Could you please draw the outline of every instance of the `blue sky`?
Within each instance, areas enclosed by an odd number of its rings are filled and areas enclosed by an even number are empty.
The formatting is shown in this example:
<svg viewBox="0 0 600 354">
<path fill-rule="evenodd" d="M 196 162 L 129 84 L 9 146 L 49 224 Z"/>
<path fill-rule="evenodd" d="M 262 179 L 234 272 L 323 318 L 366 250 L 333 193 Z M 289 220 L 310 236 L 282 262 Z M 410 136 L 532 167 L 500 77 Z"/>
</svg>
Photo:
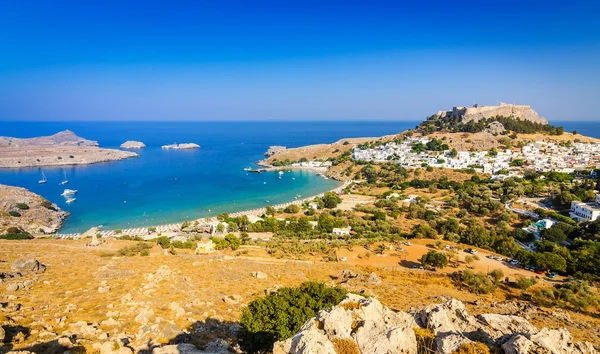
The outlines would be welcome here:
<svg viewBox="0 0 600 354">
<path fill-rule="evenodd" d="M 424 1 L 408 3 L 375 1 L 111 1 L 69 1 L 7 0 L 0 2 L 0 120 L 420 120 L 438 110 L 458 105 L 495 104 L 500 101 L 528 104 L 550 120 L 600 120 L 596 104 L 600 95 L 600 4 L 596 1 Z"/>
</svg>

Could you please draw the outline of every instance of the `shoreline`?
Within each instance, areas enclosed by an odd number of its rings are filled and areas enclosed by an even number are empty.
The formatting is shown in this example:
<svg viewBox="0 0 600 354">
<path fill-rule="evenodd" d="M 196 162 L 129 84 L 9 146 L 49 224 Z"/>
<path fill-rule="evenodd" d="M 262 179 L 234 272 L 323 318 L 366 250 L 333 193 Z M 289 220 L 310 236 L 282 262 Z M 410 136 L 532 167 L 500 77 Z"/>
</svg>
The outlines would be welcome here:
<svg viewBox="0 0 600 354">
<path fill-rule="evenodd" d="M 177 233 L 181 232 L 181 226 L 185 223 L 193 223 L 197 221 L 200 223 L 207 223 L 216 221 L 216 215 L 188 220 L 181 222 L 177 222 L 152 226 L 146 226 L 134 228 L 120 229 L 123 232 L 117 234 L 115 231 L 119 229 L 105 230 L 98 231 L 102 238 L 119 237 L 127 235 L 132 236 L 144 236 L 148 239 L 156 238 L 158 233 Z M 348 180 L 341 185 L 337 187 L 318 194 L 288 202 L 272 205 L 275 209 L 285 208 L 291 204 L 302 205 L 304 202 L 313 200 L 314 198 L 321 197 L 326 193 L 333 192 L 339 193 L 349 185 L 356 181 Z M 266 207 L 261 207 L 227 214 L 232 217 L 247 216 L 260 216 L 266 212 Z M 57 233 L 44 235 L 44 237 L 49 237 L 63 239 L 78 239 L 88 231 L 77 233 L 60 233 L 60 229 Z M 148 229 L 154 227 L 157 231 L 151 234 Z"/>
<path fill-rule="evenodd" d="M 82 166 L 108 162 L 119 161 L 139 157 L 139 154 L 134 152 L 107 148 L 87 147 L 53 147 L 37 146 L 23 149 L 14 147 L 8 148 L 4 147 L 0 147 L 0 168 L 5 169 L 57 167 L 74 166 Z"/>
</svg>

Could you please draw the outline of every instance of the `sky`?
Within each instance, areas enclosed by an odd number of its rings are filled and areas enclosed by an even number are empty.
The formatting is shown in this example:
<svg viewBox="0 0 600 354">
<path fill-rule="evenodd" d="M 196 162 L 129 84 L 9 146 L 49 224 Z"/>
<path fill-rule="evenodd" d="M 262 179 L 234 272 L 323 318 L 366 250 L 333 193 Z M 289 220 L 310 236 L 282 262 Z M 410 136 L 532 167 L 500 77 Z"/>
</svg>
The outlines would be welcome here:
<svg viewBox="0 0 600 354">
<path fill-rule="evenodd" d="M 190 120 L 421 120 L 434 113 L 454 106 L 493 105 L 501 101 L 529 105 L 550 121 L 579 120 L 600 120 L 597 104 L 600 96 L 600 1 L 497 1 L 493 0 L 459 1 L 249 1 L 127 1 L 4 0 L 0 2 L 0 121 Z"/>
</svg>

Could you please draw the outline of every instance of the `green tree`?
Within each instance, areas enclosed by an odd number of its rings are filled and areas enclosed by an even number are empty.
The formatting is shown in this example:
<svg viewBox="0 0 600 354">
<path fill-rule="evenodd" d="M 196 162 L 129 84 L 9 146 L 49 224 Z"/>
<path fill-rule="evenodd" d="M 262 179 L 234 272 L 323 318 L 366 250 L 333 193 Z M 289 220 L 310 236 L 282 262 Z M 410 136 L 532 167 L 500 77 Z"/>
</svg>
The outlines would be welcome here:
<svg viewBox="0 0 600 354">
<path fill-rule="evenodd" d="M 320 310 L 337 305 L 346 296 L 346 290 L 338 287 L 332 289 L 321 283 L 311 282 L 306 282 L 295 288 L 283 288 L 262 298 L 255 299 L 243 310 L 240 322 L 241 326 L 240 336 L 242 349 L 249 353 L 253 353 L 270 351 L 276 341 L 284 340 L 293 336 L 308 319 L 314 317 Z"/>
<path fill-rule="evenodd" d="M 333 208 L 337 207 L 338 204 L 342 202 L 342 199 L 334 192 L 328 192 L 324 194 L 323 199 L 324 204 L 325 208 L 333 209 Z"/>
<path fill-rule="evenodd" d="M 446 255 L 442 253 L 434 251 L 429 251 L 429 252 L 421 257 L 420 261 L 423 266 L 430 266 L 434 268 L 444 268 L 448 263 L 448 259 Z"/>
<path fill-rule="evenodd" d="M 241 246 L 242 242 L 233 234 L 230 233 L 225 236 L 225 240 L 229 243 L 229 246 L 232 250 L 236 250 Z"/>
</svg>

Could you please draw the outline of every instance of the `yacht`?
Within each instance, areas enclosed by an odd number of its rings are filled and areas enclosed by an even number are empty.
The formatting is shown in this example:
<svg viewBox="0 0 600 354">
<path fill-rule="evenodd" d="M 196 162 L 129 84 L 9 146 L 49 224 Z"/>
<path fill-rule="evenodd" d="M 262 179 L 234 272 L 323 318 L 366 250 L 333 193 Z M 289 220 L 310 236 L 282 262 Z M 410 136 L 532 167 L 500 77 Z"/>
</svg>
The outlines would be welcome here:
<svg viewBox="0 0 600 354">
<path fill-rule="evenodd" d="M 48 183 L 47 182 L 47 180 L 45 175 L 43 171 L 41 172 L 42 174 L 42 179 L 37 182 L 40 184 Z"/>
<path fill-rule="evenodd" d="M 61 181 L 60 185 L 64 185 L 69 183 L 69 181 L 66 176 L 66 172 L 63 170 L 64 179 L 65 180 Z"/>
<path fill-rule="evenodd" d="M 68 199 L 67 197 L 66 203 L 69 204 L 70 204 L 76 201 L 76 198 L 69 197 Z"/>
<path fill-rule="evenodd" d="M 62 192 L 61 196 L 68 197 L 77 193 L 78 192 L 77 190 L 65 189 L 63 193 Z"/>
</svg>

